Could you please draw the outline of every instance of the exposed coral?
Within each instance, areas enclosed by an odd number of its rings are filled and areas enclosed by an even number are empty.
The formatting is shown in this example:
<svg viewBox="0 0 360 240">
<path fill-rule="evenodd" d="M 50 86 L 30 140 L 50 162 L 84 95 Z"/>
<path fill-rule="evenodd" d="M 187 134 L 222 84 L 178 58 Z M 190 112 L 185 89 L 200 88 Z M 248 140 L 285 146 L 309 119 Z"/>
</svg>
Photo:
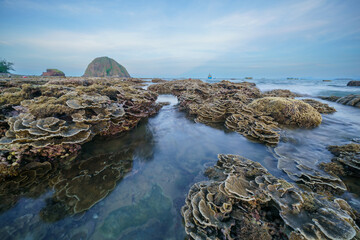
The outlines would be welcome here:
<svg viewBox="0 0 360 240">
<path fill-rule="evenodd" d="M 343 167 L 344 165 L 345 171 L 348 173 L 345 175 L 353 175 L 360 176 L 360 144 L 351 143 L 346 145 L 340 146 L 330 146 L 329 145 L 328 150 L 336 156 L 332 159 L 333 164 L 334 163 L 340 163 Z"/>
<path fill-rule="evenodd" d="M 313 191 L 322 194 L 326 195 L 330 195 L 333 193 L 341 193 L 347 190 L 346 186 L 340 178 L 333 173 L 324 171 L 325 170 L 322 166 L 322 169 L 315 166 L 313 161 L 309 161 L 297 152 L 296 146 L 289 144 L 282 144 L 270 150 L 278 162 L 277 167 L 285 172 L 295 182 L 304 184 L 309 187 Z"/>
<path fill-rule="evenodd" d="M 159 78 L 154 78 L 150 81 L 154 83 L 160 83 L 165 82 L 167 81 Z"/>
<path fill-rule="evenodd" d="M 290 90 L 282 89 L 273 89 L 275 90 L 266 91 L 262 94 L 264 98 L 265 97 L 283 97 L 290 98 L 301 97 L 301 95 L 296 93 L 291 92 Z"/>
<path fill-rule="evenodd" d="M 335 102 L 342 104 L 356 107 L 360 108 L 360 95 L 357 95 L 352 94 L 342 97 L 333 96 L 327 97 L 321 97 L 321 99 L 322 99 Z"/>
<path fill-rule="evenodd" d="M 135 87 L 143 80 L 132 79 L 128 81 L 118 78 L 111 79 L 85 78 L 71 78 L 59 81 L 55 79 L 40 87 L 34 87 L 28 84 L 21 84 L 19 89 L 1 94 L 6 104 L 0 109 L 2 125 L 1 130 L 0 149 L 8 167 L 15 162 L 22 166 L 22 154 L 16 154 L 8 159 L 13 148 L 17 153 L 29 146 L 35 149 L 67 144 L 77 145 L 89 141 L 96 135 L 115 135 L 123 131 L 127 131 L 136 126 L 140 120 L 156 113 L 161 106 L 155 103 L 158 94 Z M 2 165 L 3 173 L 12 171 L 5 171 Z"/>
<path fill-rule="evenodd" d="M 322 103 L 313 99 L 302 99 L 302 101 L 307 103 L 317 110 L 319 113 L 323 113 L 327 114 L 336 112 L 336 109 L 332 107 L 331 108 L 328 104 Z"/>
<path fill-rule="evenodd" d="M 302 101 L 288 98 L 274 97 L 267 97 L 263 98 L 257 99 L 248 105 L 255 110 L 264 114 L 266 114 L 274 118 L 275 121 L 281 124 L 292 126 L 303 127 L 307 128 L 314 127 L 318 126 L 321 122 L 322 118 L 319 112 L 310 105 Z"/>
<path fill-rule="evenodd" d="M 274 177 L 263 167 L 259 163 L 234 155 L 218 155 L 219 160 L 214 170 L 218 175 L 222 175 L 224 180 L 203 182 L 195 184 L 190 190 L 185 205 L 182 209 L 182 213 L 185 223 L 185 230 L 192 239 L 271 239 L 287 238 L 284 229 L 286 226 L 294 230 L 286 234 L 293 239 L 351 239 L 360 234 L 359 229 L 348 212 L 341 207 L 337 201 L 333 202 L 316 194 L 303 191 L 282 179 Z"/>
</svg>

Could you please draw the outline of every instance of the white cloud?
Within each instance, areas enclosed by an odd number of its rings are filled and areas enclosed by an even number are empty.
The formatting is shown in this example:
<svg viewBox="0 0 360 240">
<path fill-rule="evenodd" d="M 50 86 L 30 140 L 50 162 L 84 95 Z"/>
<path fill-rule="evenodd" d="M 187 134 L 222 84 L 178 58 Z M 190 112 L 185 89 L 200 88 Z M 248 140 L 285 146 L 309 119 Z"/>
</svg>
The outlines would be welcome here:
<svg viewBox="0 0 360 240">
<path fill-rule="evenodd" d="M 192 16 L 188 13 L 180 14 L 175 17 L 167 16 L 165 20 L 163 15 L 146 21 L 139 20 L 131 30 L 114 27 L 95 31 L 47 30 L 25 36 L 13 35 L 3 35 L 0 44 L 11 43 L 16 46 L 29 48 L 33 49 L 33 53 L 39 57 L 55 56 L 59 59 L 66 59 L 69 55 L 86 65 L 93 57 L 107 55 L 116 59 L 122 59 L 129 64 L 130 68 L 141 74 L 149 72 L 156 73 L 164 70 L 163 66 L 167 66 L 166 71 L 172 71 L 180 74 L 205 64 L 229 53 L 236 54 L 265 51 L 271 47 L 271 41 L 279 43 L 293 39 L 302 39 L 306 41 L 316 41 L 321 37 L 331 32 L 334 37 L 342 27 L 336 24 L 339 19 L 331 17 L 337 16 L 335 7 L 322 0 L 309 0 L 265 9 L 256 9 L 245 11 L 234 11 L 224 16 Z M 90 13 L 101 14 L 102 10 L 91 5 L 67 4 L 60 4 L 56 6 L 70 14 Z M 28 8 L 48 10 L 51 6 L 34 2 L 20 1 Z M 325 8 L 332 14 L 319 17 L 319 13 Z M 354 30 L 353 28 L 340 34 L 345 35 Z M 11 1 L 4 2 L 11 5 Z M 134 12 L 129 12 L 130 17 Z"/>
</svg>

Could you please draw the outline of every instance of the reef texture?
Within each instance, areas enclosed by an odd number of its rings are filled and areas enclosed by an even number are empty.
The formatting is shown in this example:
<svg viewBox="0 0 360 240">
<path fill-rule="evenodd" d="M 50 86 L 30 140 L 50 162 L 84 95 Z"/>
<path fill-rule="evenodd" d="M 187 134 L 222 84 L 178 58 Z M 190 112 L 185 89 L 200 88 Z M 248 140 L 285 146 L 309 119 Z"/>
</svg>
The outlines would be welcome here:
<svg viewBox="0 0 360 240">
<path fill-rule="evenodd" d="M 93 60 L 88 66 L 83 76 L 86 77 L 120 77 L 129 78 L 130 76 L 125 67 L 124 67 L 115 61 L 115 60 L 108 57 L 98 57 Z"/>
<path fill-rule="evenodd" d="M 312 99 L 302 99 L 303 102 L 307 103 L 317 110 L 320 113 L 328 114 L 336 112 L 336 109 L 332 107 L 331 108 L 328 104 L 322 103 L 319 101 Z"/>
<path fill-rule="evenodd" d="M 254 100 L 249 106 L 259 112 L 265 113 L 274 118 L 274 120 L 281 124 L 289 126 L 303 127 L 307 128 L 314 127 L 318 126 L 321 122 L 322 118 L 319 112 L 310 105 L 302 101 L 288 98 L 274 97 L 267 97 Z"/>
<path fill-rule="evenodd" d="M 357 107 L 360 108 L 360 95 L 357 95 L 352 94 L 342 97 L 333 96 L 327 97 L 321 97 L 321 99 L 335 102 L 346 105 L 351 106 Z"/>
<path fill-rule="evenodd" d="M 315 193 L 303 191 L 282 179 L 276 178 L 258 163 L 236 155 L 220 155 L 216 166 L 207 170 L 208 175 L 212 176 L 213 181 L 201 182 L 196 184 L 191 187 L 182 210 L 182 215 L 184 219 L 186 233 L 193 239 L 306 239 L 351 239 L 360 237 L 360 231 L 353 218 L 351 208 L 346 201 L 341 199 L 329 200 Z"/>
<path fill-rule="evenodd" d="M 347 84 L 347 86 L 360 86 L 360 81 L 349 81 Z"/>
<path fill-rule="evenodd" d="M 69 78 L 60 80 L 53 80 L 43 85 L 20 84 L 11 90 L 9 88 L 0 94 L 0 102 L 3 103 L 0 108 L 1 137 L 0 144 L 0 178 L 12 173 L 16 174 L 14 170 L 32 161 L 41 161 L 45 149 L 53 149 L 51 156 L 63 157 L 64 152 L 69 154 L 66 149 L 68 145 L 77 146 L 91 140 L 95 135 L 112 136 L 131 129 L 137 125 L 140 120 L 154 114 L 159 110 L 160 106 L 155 103 L 158 94 L 137 87 L 139 81 L 114 79 Z"/>
<path fill-rule="evenodd" d="M 42 76 L 60 76 L 65 77 L 65 76 L 64 72 L 61 71 L 57 69 L 47 69 L 46 72 L 44 72 L 43 71 Z"/>
<path fill-rule="evenodd" d="M 321 165 L 329 172 L 332 172 L 339 176 L 350 175 L 360 177 L 360 144 L 353 143 L 340 146 L 329 146 L 328 149 L 331 153 L 335 155 L 331 163 L 326 163 Z"/>
<path fill-rule="evenodd" d="M 314 127 L 319 125 L 322 119 L 317 109 L 322 112 L 331 111 L 326 106 L 316 102 L 311 103 L 318 108 L 315 108 L 301 100 L 295 100 L 291 98 L 301 96 L 288 90 L 278 89 L 263 93 L 251 82 L 234 83 L 226 80 L 212 84 L 205 83 L 197 79 L 188 79 L 183 80 L 169 81 L 149 86 L 148 89 L 161 94 L 173 94 L 177 96 L 180 104 L 180 109 L 184 110 L 195 117 L 195 121 L 211 125 L 222 124 L 231 130 L 239 133 L 252 140 L 272 145 L 278 144 L 280 137 L 278 124 L 299 127 Z"/>
</svg>

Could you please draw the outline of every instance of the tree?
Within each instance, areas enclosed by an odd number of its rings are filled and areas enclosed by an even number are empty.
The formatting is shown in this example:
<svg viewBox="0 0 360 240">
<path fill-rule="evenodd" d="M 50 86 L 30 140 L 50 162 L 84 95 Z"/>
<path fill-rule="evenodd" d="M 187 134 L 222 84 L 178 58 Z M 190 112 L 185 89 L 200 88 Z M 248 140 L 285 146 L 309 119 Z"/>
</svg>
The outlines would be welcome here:
<svg viewBox="0 0 360 240">
<path fill-rule="evenodd" d="M 3 60 L 0 60 L 0 73 L 9 73 L 10 70 L 13 70 L 14 71 L 13 65 L 15 65 L 11 62 L 7 62 L 4 58 Z"/>
</svg>

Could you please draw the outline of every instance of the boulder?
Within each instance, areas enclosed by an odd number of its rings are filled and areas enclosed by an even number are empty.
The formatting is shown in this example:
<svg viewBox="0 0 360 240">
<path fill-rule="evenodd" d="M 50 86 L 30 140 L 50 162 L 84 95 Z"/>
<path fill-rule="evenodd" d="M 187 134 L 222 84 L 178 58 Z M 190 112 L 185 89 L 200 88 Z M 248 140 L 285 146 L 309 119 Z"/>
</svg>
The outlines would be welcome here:
<svg viewBox="0 0 360 240">
<path fill-rule="evenodd" d="M 289 98 L 277 97 L 266 97 L 255 100 L 248 106 L 261 113 L 269 115 L 277 122 L 284 125 L 292 126 L 309 128 L 318 126 L 321 122 L 322 118 L 319 112 L 309 104 L 302 101 Z"/>
<path fill-rule="evenodd" d="M 348 82 L 347 86 L 360 86 L 360 81 L 351 81 L 349 82 Z"/>
<path fill-rule="evenodd" d="M 61 71 L 57 69 L 47 69 L 46 72 L 44 72 L 43 71 L 42 76 L 60 76 L 65 77 L 65 76 L 64 72 Z"/>
<path fill-rule="evenodd" d="M 118 63 L 114 60 L 108 57 L 98 57 L 93 60 L 88 66 L 83 76 L 86 77 L 112 77 L 110 76 L 117 77 L 122 77 L 129 78 L 130 76 L 125 67 L 124 67 Z"/>
</svg>

